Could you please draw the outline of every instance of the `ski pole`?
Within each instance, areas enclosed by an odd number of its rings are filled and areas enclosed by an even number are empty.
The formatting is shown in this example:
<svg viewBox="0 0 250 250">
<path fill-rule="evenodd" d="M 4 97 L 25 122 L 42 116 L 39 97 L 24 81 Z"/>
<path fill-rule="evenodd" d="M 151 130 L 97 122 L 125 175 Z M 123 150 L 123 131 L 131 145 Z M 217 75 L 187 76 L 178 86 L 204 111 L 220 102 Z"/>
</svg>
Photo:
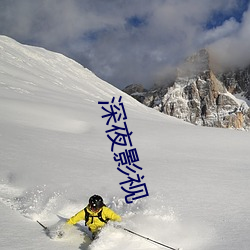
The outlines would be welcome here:
<svg viewBox="0 0 250 250">
<path fill-rule="evenodd" d="M 124 230 L 130 233 L 138 236 L 143 238 L 147 240 L 155 243 L 162 246 L 172 250 L 181 250 L 178 248 L 174 248 L 166 245 L 157 241 L 156 241 L 144 236 L 130 230 L 125 228 L 121 228 Z"/>
<path fill-rule="evenodd" d="M 37 220 L 37 223 L 43 227 L 45 229 L 43 230 L 48 230 L 48 228 L 42 224 L 42 223 Z"/>
</svg>

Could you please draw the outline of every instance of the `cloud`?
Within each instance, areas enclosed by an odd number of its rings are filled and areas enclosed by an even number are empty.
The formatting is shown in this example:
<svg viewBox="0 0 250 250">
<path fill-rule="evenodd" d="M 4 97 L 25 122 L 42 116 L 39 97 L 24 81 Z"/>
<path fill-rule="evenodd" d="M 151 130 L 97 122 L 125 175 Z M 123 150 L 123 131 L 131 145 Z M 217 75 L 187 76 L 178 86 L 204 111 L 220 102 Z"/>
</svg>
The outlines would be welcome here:
<svg viewBox="0 0 250 250">
<path fill-rule="evenodd" d="M 218 27 L 208 30 L 204 31 L 204 32 L 200 39 L 200 43 L 203 44 L 210 44 L 214 42 L 218 41 L 233 34 L 237 33 L 240 27 L 240 25 L 233 17 L 228 20 L 224 21 L 224 23 L 220 26 L 216 26 Z"/>
<path fill-rule="evenodd" d="M 7 35 L 21 42 L 41 46 L 64 54 L 76 60 L 105 80 L 121 88 L 131 83 L 142 83 L 147 87 L 155 82 L 164 80 L 168 72 L 183 59 L 199 49 L 212 44 L 215 51 L 225 57 L 222 51 L 223 46 L 230 48 L 242 43 L 242 48 L 248 49 L 245 39 L 249 39 L 249 15 L 247 11 L 241 22 L 232 15 L 242 7 L 237 0 L 199 0 L 182 0 L 178 1 L 172 0 L 133 0 L 129 1 L 119 0 L 74 0 L 70 1 L 64 0 L 51 0 L 37 1 L 29 0 L 15 1 L 1 0 L 0 5 L 0 33 Z M 214 18 L 220 15 L 225 19 L 221 24 Z M 212 29 L 208 29 L 208 23 L 214 24 Z"/>
<path fill-rule="evenodd" d="M 238 23 L 236 28 L 220 39 L 215 40 L 214 42 L 210 44 L 210 50 L 213 54 L 217 63 L 224 65 L 226 67 L 244 67 L 250 64 L 250 58 L 249 54 L 250 48 L 250 9 L 244 13 L 241 23 Z M 225 24 L 219 29 L 227 29 L 227 24 Z"/>
</svg>

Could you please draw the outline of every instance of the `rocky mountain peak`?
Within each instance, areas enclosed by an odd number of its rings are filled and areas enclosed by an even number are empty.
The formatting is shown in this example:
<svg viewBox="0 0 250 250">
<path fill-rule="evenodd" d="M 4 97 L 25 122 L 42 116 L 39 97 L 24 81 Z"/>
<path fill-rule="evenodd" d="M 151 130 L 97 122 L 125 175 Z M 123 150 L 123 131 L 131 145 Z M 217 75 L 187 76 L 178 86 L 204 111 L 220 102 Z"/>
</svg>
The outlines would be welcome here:
<svg viewBox="0 0 250 250">
<path fill-rule="evenodd" d="M 207 50 L 206 49 L 202 49 L 190 57 L 189 57 L 178 67 L 177 72 L 177 77 L 193 77 L 197 75 L 201 75 L 206 73 L 206 72 L 210 70 L 210 65 L 209 54 Z"/>
<path fill-rule="evenodd" d="M 139 101 L 148 106 L 156 109 L 168 115 L 174 116 L 197 125 L 216 127 L 244 129 L 250 128 L 250 111 L 249 107 L 245 101 L 237 98 L 232 94 L 236 93 L 249 93 L 244 88 L 249 86 L 250 74 L 244 70 L 239 72 L 229 72 L 221 74 L 215 74 L 212 68 L 210 57 L 208 50 L 203 49 L 189 57 L 178 67 L 176 79 L 171 86 L 167 86 L 155 87 L 148 91 L 144 90 L 139 92 L 131 92 L 130 94 Z"/>
</svg>

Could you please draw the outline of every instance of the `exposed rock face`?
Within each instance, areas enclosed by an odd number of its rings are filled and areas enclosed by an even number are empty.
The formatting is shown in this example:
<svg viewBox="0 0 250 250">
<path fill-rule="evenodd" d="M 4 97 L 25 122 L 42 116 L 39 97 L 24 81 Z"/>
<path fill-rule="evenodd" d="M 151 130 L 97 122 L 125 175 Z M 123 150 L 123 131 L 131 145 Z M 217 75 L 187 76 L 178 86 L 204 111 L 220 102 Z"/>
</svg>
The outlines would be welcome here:
<svg viewBox="0 0 250 250">
<path fill-rule="evenodd" d="M 132 84 L 128 86 L 124 89 L 122 90 L 126 93 L 132 96 L 137 100 L 138 100 L 138 101 L 143 103 L 144 99 L 144 95 L 145 95 L 147 91 L 148 90 L 144 89 L 143 85 L 139 84 Z"/>
<path fill-rule="evenodd" d="M 188 58 L 177 71 L 177 77 L 171 87 L 162 87 L 154 88 L 148 91 L 138 91 L 130 94 L 133 96 L 137 95 L 136 99 L 148 106 L 156 109 L 166 114 L 179 118 L 197 125 L 216 127 L 243 129 L 248 129 L 250 126 L 250 110 L 245 101 L 236 98 L 233 94 L 239 92 L 243 93 L 243 89 L 249 88 L 249 71 L 242 71 L 225 73 L 220 75 L 220 80 L 212 71 L 209 64 L 209 54 L 207 50 L 201 50 L 196 54 Z M 245 96 L 249 96 L 250 90 L 244 92 Z"/>
<path fill-rule="evenodd" d="M 244 69 L 240 69 L 232 70 L 222 73 L 223 74 L 218 74 L 218 79 L 224 83 L 230 93 L 236 94 L 237 93 L 242 93 L 249 101 L 250 99 L 250 66 L 249 66 Z"/>
</svg>

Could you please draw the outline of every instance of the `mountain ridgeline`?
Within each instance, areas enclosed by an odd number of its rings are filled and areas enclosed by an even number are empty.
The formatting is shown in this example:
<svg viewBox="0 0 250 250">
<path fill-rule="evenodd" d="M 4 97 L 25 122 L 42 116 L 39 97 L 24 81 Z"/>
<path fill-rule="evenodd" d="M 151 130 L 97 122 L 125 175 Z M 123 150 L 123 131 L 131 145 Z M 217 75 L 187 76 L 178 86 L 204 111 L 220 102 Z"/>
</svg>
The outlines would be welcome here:
<svg viewBox="0 0 250 250">
<path fill-rule="evenodd" d="M 187 58 L 183 64 L 177 70 L 175 81 L 170 85 L 155 86 L 149 90 L 144 89 L 142 85 L 134 84 L 127 86 L 123 91 L 132 96 L 142 103 L 159 111 L 168 115 L 176 117 L 193 124 L 212 127 L 231 128 L 248 130 L 250 127 L 250 109 L 248 105 L 250 98 L 250 66 L 243 69 L 237 69 L 218 72 L 214 69 L 210 59 L 209 53 L 206 49 L 202 49 L 197 53 Z"/>
</svg>

